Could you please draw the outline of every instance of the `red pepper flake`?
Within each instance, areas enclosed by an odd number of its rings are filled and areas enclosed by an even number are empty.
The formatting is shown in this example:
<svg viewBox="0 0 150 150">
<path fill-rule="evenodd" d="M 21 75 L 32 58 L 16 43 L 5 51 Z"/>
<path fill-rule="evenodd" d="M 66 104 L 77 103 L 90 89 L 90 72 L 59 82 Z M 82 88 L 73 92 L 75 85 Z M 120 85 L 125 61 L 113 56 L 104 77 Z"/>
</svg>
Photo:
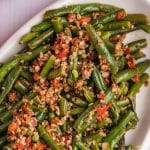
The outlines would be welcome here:
<svg viewBox="0 0 150 150">
<path fill-rule="evenodd" d="M 124 10 L 120 11 L 116 14 L 116 20 L 120 20 L 124 18 L 125 16 L 126 15 Z"/>
<path fill-rule="evenodd" d="M 136 68 L 135 67 L 135 63 L 134 58 L 130 56 L 128 59 L 128 62 L 127 63 L 130 69 Z"/>
<path fill-rule="evenodd" d="M 64 56 L 65 58 L 68 52 L 68 50 L 66 46 L 64 45 L 62 45 L 62 50 L 60 52 L 56 57 L 60 59 L 64 58 Z"/>
<path fill-rule="evenodd" d="M 125 50 L 125 54 L 128 55 L 130 55 L 131 51 L 131 50 L 128 46 Z"/>
<path fill-rule="evenodd" d="M 35 81 L 39 80 L 40 78 L 40 76 L 38 72 L 34 72 L 34 73 L 33 77 Z"/>
<path fill-rule="evenodd" d="M 67 19 L 70 23 L 71 22 L 75 21 L 76 18 L 76 14 L 71 13 L 67 15 Z"/>
<path fill-rule="evenodd" d="M 136 83 L 139 83 L 140 81 L 140 77 L 139 73 L 136 73 L 135 80 Z"/>
</svg>

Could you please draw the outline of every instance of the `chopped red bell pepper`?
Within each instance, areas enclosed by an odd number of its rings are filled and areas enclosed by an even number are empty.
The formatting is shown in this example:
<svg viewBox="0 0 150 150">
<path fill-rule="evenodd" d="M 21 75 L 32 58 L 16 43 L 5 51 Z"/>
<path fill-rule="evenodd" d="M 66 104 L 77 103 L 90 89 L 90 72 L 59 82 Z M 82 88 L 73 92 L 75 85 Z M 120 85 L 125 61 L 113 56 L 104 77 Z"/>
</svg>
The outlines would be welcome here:
<svg viewBox="0 0 150 150">
<path fill-rule="evenodd" d="M 67 19 L 70 23 L 71 22 L 75 21 L 76 18 L 76 14 L 71 13 L 67 15 Z"/>
<path fill-rule="evenodd" d="M 61 51 L 60 52 L 56 57 L 60 59 L 64 58 L 64 56 L 65 58 L 68 52 L 68 49 L 64 46 L 63 46 Z"/>
<path fill-rule="evenodd" d="M 125 53 L 126 55 L 130 55 L 131 49 L 129 47 L 125 49 Z"/>
<path fill-rule="evenodd" d="M 129 68 L 131 69 L 135 68 L 135 62 L 133 57 L 129 57 L 128 60 L 127 65 L 128 63 Z"/>
<path fill-rule="evenodd" d="M 124 18 L 125 16 L 126 15 L 124 10 L 120 11 L 116 14 L 116 20 L 120 20 Z"/>
<path fill-rule="evenodd" d="M 136 83 L 140 82 L 140 76 L 138 72 L 135 77 L 135 81 Z"/>
</svg>

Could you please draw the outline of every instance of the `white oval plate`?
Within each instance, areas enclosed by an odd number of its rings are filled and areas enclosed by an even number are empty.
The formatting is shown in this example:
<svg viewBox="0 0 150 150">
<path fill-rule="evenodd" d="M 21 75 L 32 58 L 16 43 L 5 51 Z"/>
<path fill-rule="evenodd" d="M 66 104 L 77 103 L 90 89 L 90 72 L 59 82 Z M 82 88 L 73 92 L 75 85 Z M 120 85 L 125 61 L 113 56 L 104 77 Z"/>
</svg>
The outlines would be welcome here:
<svg viewBox="0 0 150 150">
<path fill-rule="evenodd" d="M 11 37 L 10 37 L 0 49 L 0 62 L 4 62 L 5 61 L 14 55 L 18 52 L 19 52 L 22 47 L 18 44 L 19 39 L 26 33 L 29 32 L 32 26 L 38 23 L 42 20 L 42 16 L 46 10 L 61 7 L 65 5 L 75 4 L 82 3 L 95 3 L 93 2 L 105 3 L 115 5 L 120 7 L 125 8 L 128 13 L 143 13 L 149 16 L 150 18 L 150 0 L 85 0 L 75 0 L 77 1 L 71 0 L 58 0 L 54 2 L 51 5 L 44 9 L 29 21 L 23 26 Z M 126 136 L 126 144 L 134 144 L 132 145 L 137 146 L 139 147 L 135 149 L 146 150 L 150 150 L 150 143 L 149 145 L 150 139 L 150 116 L 149 118 L 150 112 L 150 108 L 149 110 L 150 102 L 149 98 L 150 96 L 150 86 L 146 87 L 148 88 L 142 88 L 140 94 L 137 95 L 137 103 L 136 110 L 139 118 L 139 122 L 137 128 L 133 130 L 128 132 Z M 135 31 L 135 32 L 128 34 L 125 42 L 127 42 L 135 40 L 142 38 L 147 38 L 149 43 L 147 48 L 143 49 L 147 56 L 147 58 L 150 58 L 150 35 L 149 35 L 142 31 Z M 148 72 L 150 73 L 150 69 Z"/>
</svg>

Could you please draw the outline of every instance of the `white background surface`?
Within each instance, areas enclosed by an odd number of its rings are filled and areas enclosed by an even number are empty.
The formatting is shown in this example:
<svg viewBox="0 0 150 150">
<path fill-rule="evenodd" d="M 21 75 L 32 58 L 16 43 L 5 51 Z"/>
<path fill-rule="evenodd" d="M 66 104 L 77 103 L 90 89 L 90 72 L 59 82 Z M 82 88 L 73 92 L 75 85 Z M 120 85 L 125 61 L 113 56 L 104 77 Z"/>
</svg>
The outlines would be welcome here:
<svg viewBox="0 0 150 150">
<path fill-rule="evenodd" d="M 0 0 L 0 19 L 1 17 L 0 26 L 0 46 L 2 43 L 2 41 L 6 40 L 12 33 L 16 31 L 18 27 L 22 25 L 33 16 L 43 7 L 44 7 L 52 2 L 52 0 Z M 150 84 L 149 87 L 141 89 L 141 93 L 137 95 L 137 113 L 139 118 L 139 122 L 137 128 L 129 133 L 125 141 L 129 144 L 133 143 L 131 144 L 141 147 L 137 149 L 140 150 L 150 150 L 150 91 Z M 50 6 L 51 8 L 60 7 L 64 5 L 75 3 L 98 2 L 107 3 L 123 7 L 126 9 L 128 13 L 142 13 L 147 14 L 150 18 L 149 8 L 150 10 L 150 0 L 59 0 L 54 4 Z M 12 56 L 21 48 L 18 44 L 18 40 L 19 40 L 21 36 L 30 30 L 31 26 L 37 23 L 41 20 L 42 13 L 46 11 L 44 9 L 43 12 L 42 12 L 25 25 L 6 42 L 0 50 L 0 61 L 3 61 L 10 56 Z M 136 31 L 136 32 L 129 34 L 128 35 L 127 42 L 135 40 L 142 38 L 147 38 L 147 39 L 149 43 L 147 47 L 148 48 L 143 49 L 146 54 L 147 54 L 147 58 L 150 58 L 150 35 L 142 31 Z"/>
<path fill-rule="evenodd" d="M 32 17 L 36 14 L 43 8 L 47 6 L 53 1 L 56 1 L 54 0 L 0 0 L 0 46 L 18 29 L 26 22 Z"/>
</svg>

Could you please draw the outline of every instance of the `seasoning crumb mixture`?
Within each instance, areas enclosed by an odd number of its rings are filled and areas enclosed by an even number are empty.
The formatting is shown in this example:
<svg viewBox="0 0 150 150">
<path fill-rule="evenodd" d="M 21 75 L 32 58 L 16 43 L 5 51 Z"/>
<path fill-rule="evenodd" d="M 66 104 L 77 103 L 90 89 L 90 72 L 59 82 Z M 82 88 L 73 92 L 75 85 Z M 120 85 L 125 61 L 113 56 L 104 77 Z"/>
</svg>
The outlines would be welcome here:
<svg viewBox="0 0 150 150">
<path fill-rule="evenodd" d="M 126 37 L 126 33 L 133 31 L 139 28 L 143 29 L 145 32 L 149 32 L 149 26 L 144 14 L 142 20 L 137 16 L 142 14 L 127 14 L 124 9 L 109 5 L 93 3 L 93 4 L 74 5 L 52 10 L 48 10 L 44 15 L 44 21 L 32 27 L 31 31 L 21 38 L 20 44 L 26 44 L 26 48 L 25 52 L 20 53 L 0 67 L 0 83 L 1 87 L 0 96 L 0 149 L 15 150 L 98 150 L 131 149 L 132 146 L 124 146 L 124 136 L 127 131 L 136 127 L 138 119 L 135 109 L 135 97 L 141 86 L 148 83 L 149 75 L 145 71 L 150 65 L 150 60 L 146 60 L 139 63 L 135 61 L 146 56 L 139 50 L 147 45 L 147 39 L 142 39 L 131 42 L 125 45 L 124 40 Z M 136 26 L 143 21 L 141 26 Z"/>
</svg>

